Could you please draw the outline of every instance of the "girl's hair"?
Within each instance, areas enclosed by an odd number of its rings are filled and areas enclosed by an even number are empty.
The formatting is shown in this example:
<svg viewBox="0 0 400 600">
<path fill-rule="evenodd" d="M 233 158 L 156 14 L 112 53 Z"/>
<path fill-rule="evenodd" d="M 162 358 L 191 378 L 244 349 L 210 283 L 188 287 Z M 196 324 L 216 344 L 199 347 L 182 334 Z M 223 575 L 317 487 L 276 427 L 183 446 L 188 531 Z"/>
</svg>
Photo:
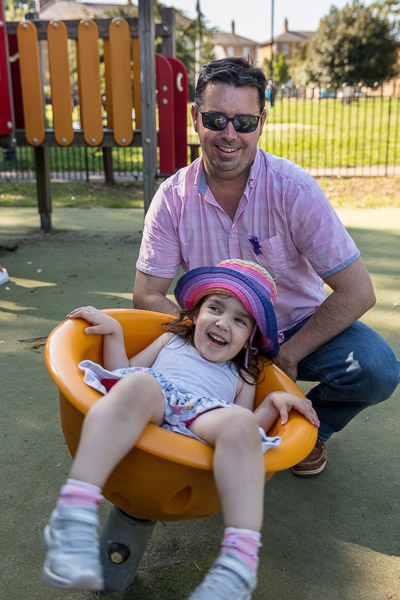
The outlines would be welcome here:
<svg viewBox="0 0 400 600">
<path fill-rule="evenodd" d="M 179 315 L 175 320 L 163 324 L 164 330 L 175 334 L 194 346 L 194 335 L 195 325 L 192 320 L 198 313 L 203 303 L 207 296 L 203 296 L 195 307 L 180 310 Z M 236 356 L 232 358 L 230 362 L 235 366 L 241 379 L 247 383 L 252 385 L 256 384 L 259 377 L 262 372 L 264 365 L 262 358 L 250 355 L 248 357 L 248 363 L 245 367 L 246 348 L 242 348 Z"/>
</svg>

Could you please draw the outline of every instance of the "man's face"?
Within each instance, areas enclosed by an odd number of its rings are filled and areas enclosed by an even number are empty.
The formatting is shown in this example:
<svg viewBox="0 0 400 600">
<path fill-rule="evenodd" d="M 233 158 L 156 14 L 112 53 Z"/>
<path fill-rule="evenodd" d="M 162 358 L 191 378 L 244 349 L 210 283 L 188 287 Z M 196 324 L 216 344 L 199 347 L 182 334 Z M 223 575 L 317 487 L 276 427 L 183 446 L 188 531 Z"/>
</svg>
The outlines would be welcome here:
<svg viewBox="0 0 400 600">
<path fill-rule="evenodd" d="M 229 180 L 239 176 L 247 177 L 255 157 L 258 140 L 261 134 L 265 118 L 265 111 L 261 116 L 256 130 L 249 133 L 239 133 L 235 131 L 232 121 L 228 123 L 223 131 L 213 131 L 203 127 L 201 114 L 192 106 L 192 116 L 195 130 L 198 134 L 203 153 L 204 162 L 207 175 L 214 176 L 222 179 Z M 220 82 L 208 84 L 204 91 L 203 101 L 200 107 L 205 113 L 210 111 L 222 113 L 229 118 L 238 115 L 253 115 L 258 116 L 260 112 L 257 88 L 253 86 L 236 87 Z"/>
</svg>

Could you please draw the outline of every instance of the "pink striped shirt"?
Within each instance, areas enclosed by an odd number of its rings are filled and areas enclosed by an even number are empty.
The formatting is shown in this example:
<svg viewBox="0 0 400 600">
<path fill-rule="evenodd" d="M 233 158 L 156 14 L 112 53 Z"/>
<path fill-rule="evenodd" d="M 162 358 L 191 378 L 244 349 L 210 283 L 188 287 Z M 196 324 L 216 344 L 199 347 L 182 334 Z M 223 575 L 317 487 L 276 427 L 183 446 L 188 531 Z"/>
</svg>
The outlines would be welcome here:
<svg viewBox="0 0 400 600">
<path fill-rule="evenodd" d="M 352 239 L 340 221 L 321 188 L 310 174 L 294 163 L 258 149 L 245 189 L 233 221 L 219 205 L 208 187 L 201 157 L 165 181 L 157 191 L 146 216 L 142 242 L 136 267 L 143 273 L 165 278 L 174 278 L 181 265 L 185 271 L 201 266 L 214 265 L 227 258 L 239 258 L 253 260 L 263 265 L 274 277 L 277 288 L 276 312 L 281 341 L 282 333 L 313 313 L 326 297 L 322 279 L 346 267 L 358 258 L 360 253 Z M 256 254 L 254 245 L 249 239 L 254 236 L 258 237 L 262 254 Z"/>
</svg>

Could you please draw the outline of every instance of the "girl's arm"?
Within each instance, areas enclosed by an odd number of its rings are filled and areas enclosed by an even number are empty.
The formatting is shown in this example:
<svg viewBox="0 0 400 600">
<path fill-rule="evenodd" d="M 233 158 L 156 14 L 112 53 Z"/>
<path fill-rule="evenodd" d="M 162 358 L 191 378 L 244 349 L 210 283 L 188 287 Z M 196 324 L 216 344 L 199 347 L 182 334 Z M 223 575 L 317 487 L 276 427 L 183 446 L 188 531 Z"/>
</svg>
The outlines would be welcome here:
<svg viewBox="0 0 400 600">
<path fill-rule="evenodd" d="M 313 408 L 310 400 L 303 397 L 299 397 L 289 393 L 281 391 L 276 391 L 269 394 L 255 411 L 258 424 L 267 432 L 280 415 L 282 425 L 288 422 L 288 414 L 293 408 L 302 414 L 314 425 L 318 427 L 320 423 L 317 414 Z"/>
<path fill-rule="evenodd" d="M 103 312 L 91 306 L 76 309 L 67 315 L 68 318 L 83 318 L 92 325 L 84 330 L 87 335 L 96 334 L 103 335 L 103 366 L 108 370 L 113 370 L 130 366 L 134 366 L 151 367 L 159 353 L 169 340 L 173 337 L 173 333 L 165 333 L 160 336 L 144 349 L 134 356 L 128 359 L 126 352 L 122 327 L 117 320 Z"/>
<path fill-rule="evenodd" d="M 151 367 L 158 355 L 161 350 L 173 336 L 174 334 L 168 332 L 163 334 L 157 338 L 148 346 L 140 352 L 134 356 L 129 359 L 129 366 Z"/>
<path fill-rule="evenodd" d="M 236 395 L 234 403 L 238 405 L 253 411 L 254 406 L 255 390 L 255 386 L 247 383 L 241 379 L 239 379 L 238 382 Z"/>
<path fill-rule="evenodd" d="M 103 366 L 108 370 L 112 370 L 124 367 L 129 366 L 128 358 L 126 354 L 122 328 L 117 320 L 103 312 L 91 306 L 77 308 L 68 314 L 68 318 L 81 318 L 86 320 L 92 326 L 85 328 L 85 334 L 89 335 L 96 334 L 103 335 Z"/>
</svg>

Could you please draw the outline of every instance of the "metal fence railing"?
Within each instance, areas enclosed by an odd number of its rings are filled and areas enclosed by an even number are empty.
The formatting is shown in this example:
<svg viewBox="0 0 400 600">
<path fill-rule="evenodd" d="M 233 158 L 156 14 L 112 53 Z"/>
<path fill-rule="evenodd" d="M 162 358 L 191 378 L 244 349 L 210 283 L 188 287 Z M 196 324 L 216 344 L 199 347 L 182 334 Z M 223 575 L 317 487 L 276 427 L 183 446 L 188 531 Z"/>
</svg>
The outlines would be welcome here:
<svg viewBox="0 0 400 600">
<path fill-rule="evenodd" d="M 400 176 L 400 86 L 395 84 L 387 91 L 381 86 L 372 89 L 361 87 L 323 90 L 317 87 L 306 90 L 288 90 L 284 87 L 280 89 L 274 107 L 269 109 L 265 129 L 261 138 L 261 146 L 266 150 L 295 162 L 317 175 Z"/>
<path fill-rule="evenodd" d="M 282 87 L 278 89 L 273 106 L 267 105 L 267 120 L 259 143 L 265 150 L 292 160 L 310 171 L 313 175 L 326 176 L 400 176 L 400 83 L 394 83 L 389 89 L 378 86 L 372 89 L 359 86 L 355 89 L 324 90 L 316 87 L 307 89 Z M 50 148 L 51 174 L 52 179 L 87 181 L 104 177 L 103 154 L 101 148 L 76 147 Z M 33 147 L 18 147 L 14 149 L 4 149 L 0 156 L 0 180 L 27 180 L 36 178 Z M 112 159 L 115 178 L 125 180 L 141 178 L 143 161 L 141 147 L 112 148 Z M 189 113 L 188 142 L 193 148 L 199 140 L 191 126 L 191 119 Z"/>
<path fill-rule="evenodd" d="M 51 180 L 89 181 L 104 179 L 104 164 L 102 148 L 76 147 L 50 147 L 49 151 L 51 170 Z M 0 180 L 36 180 L 34 147 L 20 146 L 15 148 L 4 148 L 0 157 Z M 112 159 L 113 167 L 116 178 L 121 180 L 138 179 L 142 177 L 142 168 L 143 160 L 141 147 L 118 147 L 112 149 Z"/>
</svg>

